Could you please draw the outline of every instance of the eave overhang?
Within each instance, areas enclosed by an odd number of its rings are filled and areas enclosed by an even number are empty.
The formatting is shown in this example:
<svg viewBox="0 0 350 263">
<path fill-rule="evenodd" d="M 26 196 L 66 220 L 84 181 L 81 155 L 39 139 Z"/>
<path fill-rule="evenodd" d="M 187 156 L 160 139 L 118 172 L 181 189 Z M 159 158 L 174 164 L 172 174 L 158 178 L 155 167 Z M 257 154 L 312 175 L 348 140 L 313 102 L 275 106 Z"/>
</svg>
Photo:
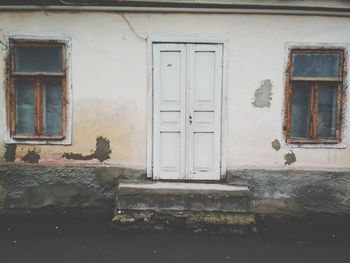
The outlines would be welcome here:
<svg viewBox="0 0 350 263">
<path fill-rule="evenodd" d="M 246 1 L 232 0 L 142 0 L 144 1 L 137 0 L 0 0 L 0 11 L 21 11 L 25 10 L 30 11 L 36 10 L 57 11 L 102 11 L 161 12 L 192 12 L 215 13 L 262 13 L 285 14 L 297 14 L 350 16 L 350 2 L 339 0 L 327 1 L 301 0 L 274 0 L 270 1 L 264 0 L 248 0 Z"/>
</svg>

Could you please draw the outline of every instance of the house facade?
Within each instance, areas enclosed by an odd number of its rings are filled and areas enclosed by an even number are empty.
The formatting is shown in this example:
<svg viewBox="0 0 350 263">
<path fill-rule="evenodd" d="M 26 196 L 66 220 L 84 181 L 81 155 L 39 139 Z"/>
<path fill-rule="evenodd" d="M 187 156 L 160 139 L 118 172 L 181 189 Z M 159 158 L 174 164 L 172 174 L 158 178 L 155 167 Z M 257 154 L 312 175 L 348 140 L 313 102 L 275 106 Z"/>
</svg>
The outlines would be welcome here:
<svg viewBox="0 0 350 263">
<path fill-rule="evenodd" d="M 0 211 L 4 214 L 47 209 L 65 209 L 108 210 L 113 209 L 119 181 L 157 182 L 161 181 L 242 186 L 247 186 L 252 194 L 256 213 L 296 215 L 310 213 L 350 214 L 350 172 L 348 71 L 350 35 L 350 4 L 343 1 L 175 1 L 98 1 L 93 3 L 77 1 L 47 1 L 44 6 L 41 1 L 18 1 L 0 5 L 0 23 L 0 106 Z"/>
</svg>

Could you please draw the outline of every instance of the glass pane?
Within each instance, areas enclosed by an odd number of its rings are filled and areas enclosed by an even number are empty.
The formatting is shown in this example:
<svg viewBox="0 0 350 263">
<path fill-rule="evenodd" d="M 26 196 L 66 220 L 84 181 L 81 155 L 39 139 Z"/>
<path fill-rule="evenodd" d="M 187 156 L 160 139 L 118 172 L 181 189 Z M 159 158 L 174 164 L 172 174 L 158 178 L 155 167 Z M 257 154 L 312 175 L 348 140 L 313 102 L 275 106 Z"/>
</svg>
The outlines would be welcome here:
<svg viewBox="0 0 350 263">
<path fill-rule="evenodd" d="M 60 80 L 47 80 L 43 82 L 43 133 L 46 135 L 61 135 L 61 110 L 62 106 L 61 101 L 61 96 L 62 86 Z"/>
<path fill-rule="evenodd" d="M 62 72 L 62 49 L 59 47 L 15 47 L 14 52 L 15 72 Z"/>
<path fill-rule="evenodd" d="M 339 54 L 335 54 L 309 53 L 298 53 L 293 55 L 293 76 L 296 77 L 339 77 L 339 61 L 340 57 Z"/>
<path fill-rule="evenodd" d="M 291 117 L 291 137 L 305 138 L 309 137 L 310 113 L 310 104 L 311 84 L 294 84 L 292 88 L 292 94 Z"/>
<path fill-rule="evenodd" d="M 337 89 L 336 85 L 320 85 L 319 88 L 318 106 L 317 129 L 317 136 L 323 138 L 335 138 L 336 132 L 336 113 Z"/>
<path fill-rule="evenodd" d="M 16 96 L 16 134 L 34 134 L 34 82 L 29 80 L 15 80 Z"/>
</svg>

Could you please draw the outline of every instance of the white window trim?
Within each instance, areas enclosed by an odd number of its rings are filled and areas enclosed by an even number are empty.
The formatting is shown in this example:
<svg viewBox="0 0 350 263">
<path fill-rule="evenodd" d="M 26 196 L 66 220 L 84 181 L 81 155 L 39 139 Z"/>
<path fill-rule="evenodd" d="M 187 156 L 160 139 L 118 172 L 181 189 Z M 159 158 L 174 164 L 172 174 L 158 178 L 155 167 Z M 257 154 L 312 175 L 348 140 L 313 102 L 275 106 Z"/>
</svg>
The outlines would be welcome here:
<svg viewBox="0 0 350 263">
<path fill-rule="evenodd" d="M 281 146 L 284 148 L 288 148 L 323 149 L 344 149 L 347 147 L 347 143 L 349 139 L 349 134 L 350 129 L 349 125 L 350 115 L 350 100 L 349 95 L 348 86 L 350 82 L 349 74 L 347 69 L 350 61 L 349 57 L 350 51 L 350 43 L 301 43 L 289 42 L 285 44 L 284 61 L 284 77 L 283 84 L 284 82 L 283 90 L 285 90 L 285 85 L 286 81 L 289 81 L 287 72 L 289 60 L 289 55 L 292 49 L 301 48 L 309 49 L 316 48 L 339 48 L 344 49 L 344 79 L 343 86 L 345 98 L 343 108 L 342 116 L 342 120 L 341 141 L 335 144 L 319 143 L 315 144 L 299 143 L 290 143 L 286 142 L 286 140 L 283 129 L 283 126 L 285 118 L 285 105 L 286 101 L 285 92 L 283 92 L 283 99 L 281 115 Z"/>
<path fill-rule="evenodd" d="M 148 70 L 147 100 L 147 166 L 146 168 L 147 178 L 152 179 L 153 177 L 153 51 L 152 47 L 154 43 L 196 43 L 219 44 L 223 44 L 223 71 L 222 94 L 222 111 L 221 116 L 222 120 L 221 127 L 221 166 L 220 179 L 225 179 L 227 168 L 227 120 L 227 90 L 228 78 L 227 74 L 228 70 L 229 44 L 228 39 L 222 38 L 198 37 L 187 37 L 177 36 L 175 37 L 159 35 L 150 35 L 147 39 L 147 48 Z"/>
<path fill-rule="evenodd" d="M 66 109 L 67 113 L 65 137 L 64 139 L 60 140 L 25 139 L 17 139 L 11 138 L 11 134 L 9 124 L 8 116 L 6 112 L 7 110 L 5 106 L 4 110 L 5 114 L 4 121 L 5 132 L 4 133 L 5 137 L 4 139 L 5 143 L 10 144 L 24 144 L 47 145 L 72 145 L 72 107 L 73 101 L 72 86 L 72 64 L 71 55 L 72 49 L 71 38 L 64 37 L 44 36 L 13 35 L 8 35 L 6 40 L 8 45 L 10 40 L 22 40 L 49 41 L 51 40 L 58 41 L 65 44 L 66 48 L 66 77 L 66 94 L 67 102 Z M 6 57 L 8 57 L 8 49 L 7 51 Z M 4 73 L 8 75 L 8 72 Z M 7 87 L 4 88 L 7 89 Z"/>
</svg>

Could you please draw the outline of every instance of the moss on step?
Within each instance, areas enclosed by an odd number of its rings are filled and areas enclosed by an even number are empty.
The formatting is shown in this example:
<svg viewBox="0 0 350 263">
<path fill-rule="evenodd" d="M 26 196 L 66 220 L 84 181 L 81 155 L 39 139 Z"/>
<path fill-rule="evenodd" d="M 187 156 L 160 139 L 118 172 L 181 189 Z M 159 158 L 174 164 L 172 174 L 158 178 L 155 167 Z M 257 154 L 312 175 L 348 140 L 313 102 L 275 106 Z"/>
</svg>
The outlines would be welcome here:
<svg viewBox="0 0 350 263">
<path fill-rule="evenodd" d="M 256 232 L 255 225 L 255 218 L 253 214 L 235 213 L 230 213 L 212 212 L 208 213 L 198 212 L 163 211 L 161 212 L 151 211 L 124 210 L 118 212 L 114 217 L 112 221 L 112 227 L 116 228 L 120 230 L 129 229 L 152 230 L 162 231 L 187 230 L 194 232 L 224 233 L 245 234 L 254 233 Z"/>
<path fill-rule="evenodd" d="M 128 214 L 118 214 L 114 216 L 113 221 L 114 222 L 118 222 L 123 224 L 134 223 L 136 221 L 134 217 L 132 215 Z"/>
<path fill-rule="evenodd" d="M 197 213 L 189 215 L 187 222 L 194 222 L 210 224 L 221 225 L 246 225 L 253 224 L 255 223 L 255 219 L 253 214 L 230 214 L 210 213 L 211 214 L 205 213 Z"/>
</svg>

